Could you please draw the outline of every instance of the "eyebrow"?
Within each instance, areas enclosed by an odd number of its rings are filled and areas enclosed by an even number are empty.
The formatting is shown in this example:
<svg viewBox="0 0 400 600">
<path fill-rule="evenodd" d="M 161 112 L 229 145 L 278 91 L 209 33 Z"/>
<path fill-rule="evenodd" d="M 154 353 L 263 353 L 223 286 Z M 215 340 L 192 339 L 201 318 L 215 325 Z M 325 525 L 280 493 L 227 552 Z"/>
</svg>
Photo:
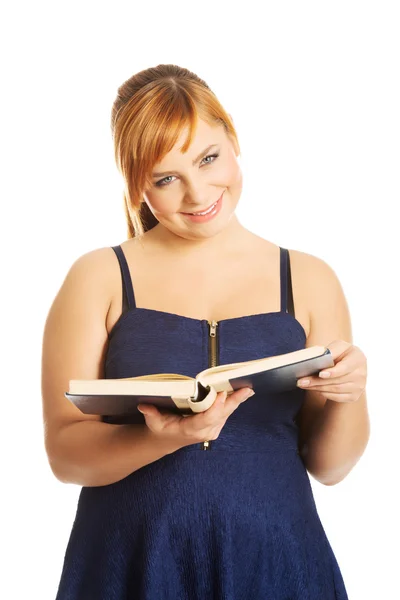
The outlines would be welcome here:
<svg viewBox="0 0 400 600">
<path fill-rule="evenodd" d="M 218 145 L 219 144 L 211 144 L 211 145 L 204 149 L 192 162 L 193 166 L 199 161 L 201 157 L 205 154 L 212 148 Z M 173 173 L 178 173 L 175 171 L 168 171 L 166 172 L 156 172 L 151 175 L 154 177 L 160 177 L 172 174 Z"/>
</svg>

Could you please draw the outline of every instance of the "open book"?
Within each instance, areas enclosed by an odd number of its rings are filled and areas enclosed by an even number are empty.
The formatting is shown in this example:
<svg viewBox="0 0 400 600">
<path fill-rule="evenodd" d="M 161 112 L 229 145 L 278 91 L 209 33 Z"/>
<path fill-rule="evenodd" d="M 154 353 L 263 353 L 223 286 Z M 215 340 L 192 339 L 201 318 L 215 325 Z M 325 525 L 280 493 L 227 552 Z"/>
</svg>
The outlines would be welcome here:
<svg viewBox="0 0 400 600">
<path fill-rule="evenodd" d="M 162 411 L 166 410 L 185 416 L 207 410 L 214 402 L 219 391 L 227 391 L 228 396 L 236 390 L 245 387 L 252 388 L 262 401 L 262 394 L 289 391 L 296 388 L 297 379 L 317 373 L 321 370 L 335 365 L 329 349 L 323 346 L 315 346 L 280 355 L 236 363 L 231 363 L 208 368 L 202 371 L 194 378 L 179 374 L 169 373 L 160 373 L 128 378 L 85 380 L 69 380 L 69 391 L 64 395 L 84 413 L 101 415 L 105 417 L 112 416 L 109 422 L 118 423 L 145 423 L 144 416 L 137 409 L 137 404 L 153 404 Z"/>
</svg>

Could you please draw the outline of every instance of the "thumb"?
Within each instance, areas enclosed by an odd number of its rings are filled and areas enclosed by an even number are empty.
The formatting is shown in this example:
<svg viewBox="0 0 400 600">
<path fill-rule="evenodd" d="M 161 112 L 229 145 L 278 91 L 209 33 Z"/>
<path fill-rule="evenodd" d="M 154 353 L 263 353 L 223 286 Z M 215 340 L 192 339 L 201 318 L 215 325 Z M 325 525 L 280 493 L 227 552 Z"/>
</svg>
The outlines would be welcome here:
<svg viewBox="0 0 400 600">
<path fill-rule="evenodd" d="M 147 405 L 138 405 L 137 407 L 139 411 L 144 415 L 145 424 L 151 431 L 155 432 L 160 429 L 160 420 L 161 414 L 155 406 L 145 404 Z"/>
<path fill-rule="evenodd" d="M 151 405 L 142 405 L 138 404 L 137 408 L 143 415 L 148 416 L 154 416 L 158 414 L 159 412 L 156 407 L 155 407 Z"/>
</svg>

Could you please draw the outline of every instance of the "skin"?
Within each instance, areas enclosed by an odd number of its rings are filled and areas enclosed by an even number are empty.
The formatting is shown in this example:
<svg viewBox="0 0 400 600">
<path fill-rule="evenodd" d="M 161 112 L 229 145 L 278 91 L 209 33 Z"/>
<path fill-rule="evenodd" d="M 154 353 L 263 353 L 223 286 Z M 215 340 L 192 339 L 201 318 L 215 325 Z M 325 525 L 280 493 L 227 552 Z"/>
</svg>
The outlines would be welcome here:
<svg viewBox="0 0 400 600">
<path fill-rule="evenodd" d="M 172 253 L 185 253 L 189 260 L 200 256 L 206 259 L 234 248 L 242 244 L 248 244 L 251 236 L 249 231 L 240 224 L 235 212 L 242 190 L 243 179 L 240 165 L 238 160 L 239 150 L 233 138 L 229 137 L 222 126 L 212 127 L 203 120 L 199 120 L 195 138 L 186 154 L 182 154 L 181 149 L 187 134 L 186 129 L 172 150 L 154 167 L 153 172 L 163 172 L 178 171 L 180 176 L 174 175 L 164 179 L 162 188 L 154 184 L 164 178 L 154 178 L 152 189 L 144 192 L 144 200 L 160 223 L 145 235 L 147 243 L 158 244 Z M 206 223 L 193 223 L 184 217 L 183 212 L 198 212 L 203 211 L 219 198 L 224 191 L 222 210 L 216 218 Z M 198 164 L 192 165 L 192 160 L 212 143 L 218 144 L 217 148 L 212 148 L 205 156 L 219 152 L 218 158 L 201 158 Z"/>
<path fill-rule="evenodd" d="M 173 149 L 154 168 L 155 172 L 172 171 L 165 187 L 155 186 L 158 176 L 142 197 L 160 223 L 140 238 L 128 239 L 121 244 L 131 270 L 137 306 L 175 313 L 198 319 L 221 319 L 279 310 L 279 247 L 247 230 L 239 221 L 235 212 L 243 188 L 238 148 L 222 127 L 213 127 L 200 120 L 193 143 L 184 155 L 180 150 L 186 136 L 185 131 Z M 51 467 L 58 480 L 89 486 L 106 485 L 118 481 L 134 471 L 184 446 L 216 438 L 230 415 L 245 400 L 247 388 L 235 392 L 223 402 L 223 394 L 207 411 L 186 418 L 160 414 L 154 406 L 146 406 L 146 425 L 118 426 L 103 423 L 98 415 L 85 415 L 64 397 L 70 379 L 96 379 L 104 377 L 104 361 L 111 330 L 121 315 L 122 291 L 120 270 L 113 249 L 107 247 L 94 250 L 78 258 L 69 271 L 51 307 L 45 325 L 42 360 L 42 389 L 45 444 Z M 307 348 L 317 344 L 330 347 L 336 363 L 329 381 L 313 377 L 298 417 L 299 443 L 306 468 L 321 483 L 332 485 L 345 477 L 362 455 L 368 441 L 369 425 L 365 394 L 366 368 L 365 356 L 352 342 L 350 317 L 345 297 L 336 273 L 322 260 L 304 252 L 290 250 L 293 289 L 296 318 L 305 330 Z M 224 190 L 221 212 L 212 221 L 199 224 L 188 221 L 181 213 L 202 211 L 217 199 Z M 220 153 L 219 158 L 191 162 L 213 142 L 219 145 L 206 154 Z M 179 291 L 194 289 L 200 279 L 202 283 L 203 294 L 186 294 Z"/>
<path fill-rule="evenodd" d="M 369 419 L 366 401 L 366 357 L 359 348 L 353 345 L 350 318 L 347 303 L 339 281 L 332 269 L 321 260 L 305 253 L 291 251 L 291 262 L 302 279 L 300 298 L 305 298 L 308 305 L 308 318 L 303 327 L 307 334 L 306 347 L 323 344 L 330 349 L 336 366 L 311 378 L 303 405 L 298 417 L 300 446 L 308 469 L 316 479 L 328 485 L 338 483 L 347 475 L 362 455 L 369 439 Z M 160 246 L 170 253 L 183 253 L 191 263 L 200 258 L 206 263 L 218 257 L 226 258 L 234 249 L 240 247 L 243 253 L 250 252 L 249 261 L 255 262 L 260 239 L 242 226 L 235 213 L 242 189 L 242 173 L 237 158 L 240 151 L 222 128 L 211 127 L 201 120 L 196 137 L 187 154 L 181 153 L 184 136 L 153 170 L 157 172 L 175 172 L 163 182 L 171 182 L 164 188 L 153 187 L 145 193 L 144 199 L 160 223 L 147 234 L 147 241 Z M 197 224 L 185 219 L 181 212 L 196 212 L 204 210 L 217 199 L 224 190 L 224 202 L 221 213 L 209 223 Z M 205 167 L 205 172 L 191 161 L 201 150 L 214 141 L 220 145 L 220 154 L 216 163 Z M 160 414 L 155 407 L 145 407 L 146 423 L 155 431 L 160 431 L 175 419 Z M 315 281 L 316 274 L 323 287 L 317 290 L 307 273 L 311 273 Z M 296 301 L 296 314 L 305 314 Z M 265 259 L 269 242 L 264 240 Z M 337 315 L 335 321 L 326 315 Z M 308 297 L 303 287 L 308 286 Z M 330 374 L 328 385 L 324 382 Z M 296 290 L 297 280 L 293 279 Z"/>
<path fill-rule="evenodd" d="M 159 249 L 169 262 L 178 255 L 181 259 L 180 266 L 184 270 L 186 265 L 215 263 L 216 255 L 222 263 L 238 252 L 251 252 L 259 238 L 242 226 L 235 212 L 242 191 L 243 181 L 241 167 L 238 160 L 239 149 L 234 139 L 227 135 L 223 126 L 211 126 L 200 118 L 194 140 L 186 155 L 180 151 L 188 132 L 184 130 L 174 147 L 153 169 L 153 173 L 164 172 L 168 175 L 154 176 L 152 187 L 144 192 L 143 199 L 160 223 L 145 234 L 143 240 L 147 252 Z M 254 393 L 247 387 L 226 399 L 226 394 L 218 394 L 217 402 L 206 413 L 183 419 L 171 415 L 163 415 L 153 406 L 140 407 L 145 415 L 147 427 L 154 433 L 175 435 L 177 424 L 185 429 L 190 439 L 194 419 L 199 431 L 204 430 L 203 439 L 216 439 L 228 417 L 240 404 Z M 204 211 L 223 194 L 223 205 L 217 217 L 206 223 L 194 223 L 186 218 L 183 213 Z M 211 144 L 217 144 L 204 154 L 203 150 Z M 215 426 L 210 431 L 208 419 L 212 419 Z M 199 161 L 192 163 L 200 155 Z M 202 279 L 207 275 L 203 272 Z"/>
</svg>

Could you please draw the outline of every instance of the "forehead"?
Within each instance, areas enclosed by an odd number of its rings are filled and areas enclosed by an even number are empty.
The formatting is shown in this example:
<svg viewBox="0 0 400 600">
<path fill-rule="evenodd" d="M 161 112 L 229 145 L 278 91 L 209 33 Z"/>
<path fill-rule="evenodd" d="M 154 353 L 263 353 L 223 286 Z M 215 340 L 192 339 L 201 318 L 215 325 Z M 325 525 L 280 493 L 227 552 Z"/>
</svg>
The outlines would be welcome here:
<svg viewBox="0 0 400 600">
<path fill-rule="evenodd" d="M 191 144 L 185 154 L 195 156 L 210 144 L 219 143 L 224 140 L 225 135 L 225 131 L 222 125 L 214 125 L 212 126 L 205 121 L 199 118 L 195 129 L 193 133 L 193 138 Z M 165 156 L 164 160 L 173 157 L 183 156 L 182 149 L 189 134 L 189 130 L 186 126 L 182 131 L 177 141 L 172 149 Z"/>
</svg>

